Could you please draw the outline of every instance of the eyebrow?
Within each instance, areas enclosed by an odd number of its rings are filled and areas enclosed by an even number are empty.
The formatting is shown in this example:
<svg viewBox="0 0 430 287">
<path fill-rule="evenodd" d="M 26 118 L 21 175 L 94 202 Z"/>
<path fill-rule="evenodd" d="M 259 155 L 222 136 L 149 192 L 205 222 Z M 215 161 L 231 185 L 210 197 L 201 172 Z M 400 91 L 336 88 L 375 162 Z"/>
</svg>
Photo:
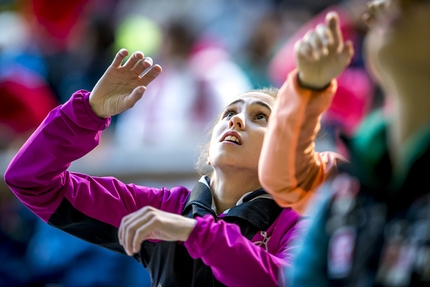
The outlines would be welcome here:
<svg viewBox="0 0 430 287">
<path fill-rule="evenodd" d="M 271 111 L 272 111 L 271 107 L 266 103 L 262 101 L 256 100 L 258 101 L 254 101 L 249 105 L 259 105 L 264 107 Z M 230 103 L 227 107 L 229 107 L 238 103 L 244 104 L 246 102 L 242 99 L 237 99 L 239 100 L 236 100 Z"/>
</svg>

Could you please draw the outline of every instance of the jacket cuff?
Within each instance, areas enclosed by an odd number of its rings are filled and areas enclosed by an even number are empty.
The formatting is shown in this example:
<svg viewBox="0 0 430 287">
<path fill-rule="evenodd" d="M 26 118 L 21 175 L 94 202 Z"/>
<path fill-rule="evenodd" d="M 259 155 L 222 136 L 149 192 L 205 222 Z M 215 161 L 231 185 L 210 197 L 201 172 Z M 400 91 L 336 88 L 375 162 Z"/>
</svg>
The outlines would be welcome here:
<svg viewBox="0 0 430 287">
<path fill-rule="evenodd" d="M 214 218 L 210 215 L 206 215 L 203 217 L 196 217 L 197 222 L 194 228 L 190 234 L 188 239 L 184 243 L 184 244 L 188 251 L 190 255 L 194 259 L 200 258 L 205 254 L 202 247 L 206 243 L 202 242 L 207 235 L 208 230 L 212 229 L 212 227 L 215 223 Z"/>
<path fill-rule="evenodd" d="M 79 126 L 86 129 L 91 130 L 104 130 L 109 126 L 111 122 L 111 118 L 104 119 L 97 116 L 92 110 L 89 103 L 89 98 L 90 92 L 83 90 L 79 90 L 73 94 L 69 100 L 61 107 L 61 111 L 65 114 L 71 119 Z"/>
</svg>

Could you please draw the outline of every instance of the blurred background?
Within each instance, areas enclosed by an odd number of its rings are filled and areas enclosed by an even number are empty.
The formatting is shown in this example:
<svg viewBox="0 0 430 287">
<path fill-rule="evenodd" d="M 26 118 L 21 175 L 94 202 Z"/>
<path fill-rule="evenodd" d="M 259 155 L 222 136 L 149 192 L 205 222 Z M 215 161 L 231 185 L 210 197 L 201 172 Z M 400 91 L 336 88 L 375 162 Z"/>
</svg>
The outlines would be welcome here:
<svg viewBox="0 0 430 287">
<path fill-rule="evenodd" d="M 120 48 L 126 48 L 131 52 L 139 49 L 163 67 L 163 72 L 149 87 L 141 101 L 132 109 L 113 118 L 111 126 L 104 132 L 101 145 L 84 158 L 74 163 L 70 169 L 94 175 L 115 176 L 124 181 L 156 187 L 184 185 L 191 189 L 199 176 L 195 169 L 201 148 L 208 140 L 207 135 L 214 120 L 231 98 L 249 90 L 270 86 L 280 87 L 287 75 L 294 67 L 293 44 L 309 29 L 323 22 L 327 10 L 336 10 L 340 16 L 344 38 L 353 40 L 356 53 L 350 66 L 339 78 L 339 89 L 331 107 L 323 116 L 322 129 L 316 149 L 338 149 L 334 136 L 340 133 L 351 135 L 363 117 L 371 110 L 381 105 L 382 97 L 363 63 L 362 42 L 366 29 L 361 20 L 366 1 L 360 0 L 158 0 L 79 0 L 69 1 L 46 0 L 0 0 L 0 286 L 149 286 L 149 277 L 144 268 L 132 258 L 114 253 L 73 238 L 44 224 L 21 205 L 4 184 L 3 173 L 14 154 L 52 108 L 67 101 L 72 93 L 80 89 L 91 90 Z"/>
</svg>

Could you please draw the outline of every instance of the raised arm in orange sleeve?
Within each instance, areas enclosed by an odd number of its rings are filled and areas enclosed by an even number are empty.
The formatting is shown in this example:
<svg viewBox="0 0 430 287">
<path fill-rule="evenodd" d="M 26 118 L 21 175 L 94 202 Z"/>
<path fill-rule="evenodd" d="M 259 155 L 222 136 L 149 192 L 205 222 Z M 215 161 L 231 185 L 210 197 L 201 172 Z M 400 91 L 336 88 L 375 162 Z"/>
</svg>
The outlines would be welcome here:
<svg viewBox="0 0 430 287">
<path fill-rule="evenodd" d="M 337 80 L 332 80 L 329 86 L 323 90 L 319 91 L 301 88 L 297 80 L 297 70 L 293 70 L 280 90 L 271 116 L 263 145 L 259 166 L 260 181 L 264 189 L 273 196 L 277 203 L 284 207 L 291 207 L 302 215 L 305 210 L 306 205 L 314 194 L 317 187 L 331 174 L 337 170 L 337 165 L 347 159 L 335 152 L 315 152 L 315 139 L 320 127 L 320 118 L 322 114 L 330 105 L 337 87 Z"/>
</svg>

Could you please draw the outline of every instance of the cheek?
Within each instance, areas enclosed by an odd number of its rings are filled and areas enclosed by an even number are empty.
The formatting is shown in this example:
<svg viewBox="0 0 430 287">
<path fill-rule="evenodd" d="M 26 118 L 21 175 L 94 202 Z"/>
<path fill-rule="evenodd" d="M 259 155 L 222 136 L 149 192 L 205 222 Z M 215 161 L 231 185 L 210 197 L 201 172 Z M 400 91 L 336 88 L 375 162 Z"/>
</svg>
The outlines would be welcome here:
<svg viewBox="0 0 430 287">
<path fill-rule="evenodd" d="M 254 136 L 252 140 L 253 141 L 252 150 L 253 148 L 253 153 L 259 155 L 261 152 L 262 147 L 264 139 L 265 134 L 265 130 L 263 131 L 258 133 Z"/>
<path fill-rule="evenodd" d="M 213 130 L 211 135 L 210 142 L 208 150 L 209 154 L 209 158 L 213 155 L 215 154 L 215 150 L 214 150 L 219 140 L 220 127 L 219 126 L 215 126 Z"/>
<path fill-rule="evenodd" d="M 212 156 L 216 153 L 215 152 L 213 149 L 215 145 L 214 144 L 214 140 L 213 136 L 212 136 L 208 149 L 208 158 L 212 158 L 210 157 Z"/>
<path fill-rule="evenodd" d="M 212 131 L 210 141 L 211 145 L 212 145 L 218 141 L 219 141 L 220 135 L 221 137 L 222 131 L 225 129 L 220 125 L 222 124 L 219 124 L 215 125 Z"/>
</svg>

